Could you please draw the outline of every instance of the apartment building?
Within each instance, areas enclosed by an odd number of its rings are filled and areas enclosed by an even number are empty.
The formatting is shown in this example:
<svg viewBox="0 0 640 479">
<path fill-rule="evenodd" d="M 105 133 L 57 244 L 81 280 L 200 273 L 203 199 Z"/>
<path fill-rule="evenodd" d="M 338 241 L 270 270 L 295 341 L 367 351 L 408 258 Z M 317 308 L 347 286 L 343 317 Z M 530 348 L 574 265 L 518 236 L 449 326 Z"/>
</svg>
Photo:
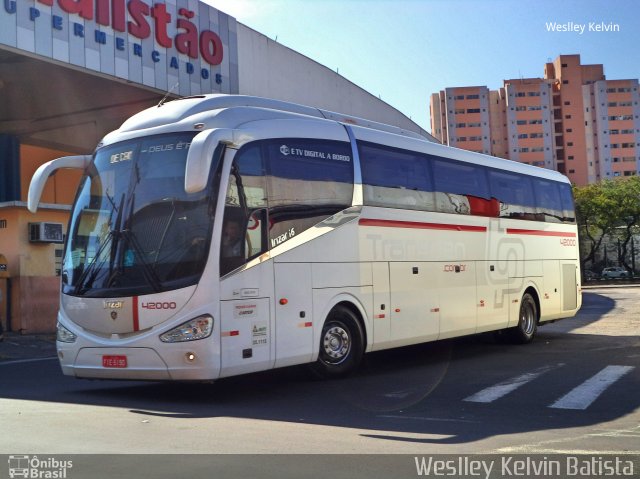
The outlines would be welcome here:
<svg viewBox="0 0 640 479">
<path fill-rule="evenodd" d="M 431 100 L 432 116 L 431 120 L 432 134 L 443 143 L 451 146 L 486 154 L 491 154 L 489 99 L 489 90 L 486 86 L 474 87 L 448 88 L 438 94 L 432 95 Z"/>
<path fill-rule="evenodd" d="M 552 104 L 552 82 L 541 79 L 532 78 L 528 79 L 504 80 L 506 107 L 508 158 L 532 165 L 553 169 L 557 169 L 554 135 L 554 124 Z"/>
<path fill-rule="evenodd" d="M 432 133 L 444 144 L 489 154 L 559 171 L 565 174 L 577 185 L 583 185 L 603 179 L 640 174 L 640 114 L 638 80 L 605 80 L 603 64 L 581 65 L 580 55 L 560 55 L 554 61 L 545 64 L 543 78 L 527 78 L 504 80 L 503 87 L 497 90 L 489 90 L 485 86 L 448 88 L 432 95 L 430 100 Z M 476 118 L 478 107 L 482 126 L 490 135 L 479 144 L 478 135 L 469 133 L 468 124 L 477 125 Z M 486 115 L 477 101 L 485 94 L 489 100 Z M 483 124 L 487 116 L 489 125 Z"/>
<path fill-rule="evenodd" d="M 638 89 L 638 79 L 634 80 L 602 80 L 583 87 L 583 102 L 585 106 L 585 127 L 588 131 L 586 136 L 587 156 L 593 178 L 591 182 L 606 178 L 611 178 L 623 176 L 634 176 L 640 174 L 640 93 Z"/>
</svg>

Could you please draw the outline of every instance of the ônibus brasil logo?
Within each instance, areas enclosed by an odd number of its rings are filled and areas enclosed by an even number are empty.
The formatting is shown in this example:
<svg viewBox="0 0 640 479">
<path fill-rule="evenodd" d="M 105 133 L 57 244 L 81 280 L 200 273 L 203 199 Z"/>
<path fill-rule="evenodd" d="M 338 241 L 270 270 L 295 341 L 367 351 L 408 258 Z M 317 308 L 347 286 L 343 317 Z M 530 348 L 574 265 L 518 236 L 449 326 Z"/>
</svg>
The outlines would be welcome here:
<svg viewBox="0 0 640 479">
<path fill-rule="evenodd" d="M 10 455 L 8 460 L 9 476 L 12 479 L 17 478 L 60 479 L 65 479 L 69 477 L 67 473 L 73 466 L 73 461 L 69 460 L 61 460 L 51 457 L 42 459 L 37 456 L 21 455 Z"/>
</svg>

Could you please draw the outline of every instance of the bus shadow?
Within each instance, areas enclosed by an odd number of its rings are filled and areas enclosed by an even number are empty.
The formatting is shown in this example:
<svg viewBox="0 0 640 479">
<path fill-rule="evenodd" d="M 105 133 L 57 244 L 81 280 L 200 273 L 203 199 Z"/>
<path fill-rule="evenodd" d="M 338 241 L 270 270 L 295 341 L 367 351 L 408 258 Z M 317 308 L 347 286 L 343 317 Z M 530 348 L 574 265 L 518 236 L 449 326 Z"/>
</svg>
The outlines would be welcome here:
<svg viewBox="0 0 640 479">
<path fill-rule="evenodd" d="M 25 377 L 0 391 L 0 397 L 40 401 L 106 406 L 120 408 L 144 418 L 186 419 L 230 417 L 320 425 L 363 430 L 362 436 L 387 441 L 450 444 L 469 443 L 493 436 L 561 428 L 570 428 L 610 421 L 632 412 L 638 405 L 638 399 L 617 397 L 584 411 L 561 411 L 548 409 L 556 387 L 567 381 L 567 375 L 579 376 L 581 370 L 587 371 L 585 350 L 590 360 L 598 364 L 595 373 L 605 366 L 614 349 L 638 347 L 637 337 L 572 334 L 554 329 L 540 328 L 538 339 L 527 346 L 507 345 L 483 335 L 442 341 L 369 354 L 356 375 L 340 380 L 324 381 L 314 380 L 305 367 L 294 367 L 229 378 L 210 384 L 147 383 L 114 381 L 82 381 L 62 377 L 53 361 L 45 365 L 52 370 L 36 386 Z M 463 401 L 469 394 L 485 387 L 545 365 L 551 365 L 550 383 L 543 385 L 532 383 L 515 394 L 516 398 L 488 404 L 477 404 Z M 596 293 L 585 293 L 585 311 L 574 320 L 577 327 L 597 321 L 614 306 Z M 33 368 L 43 368 L 43 363 L 28 365 Z M 628 381 L 637 381 L 637 376 L 629 375 Z M 599 314 L 592 313 L 592 304 Z M 639 387 L 632 384 L 627 390 Z"/>
</svg>

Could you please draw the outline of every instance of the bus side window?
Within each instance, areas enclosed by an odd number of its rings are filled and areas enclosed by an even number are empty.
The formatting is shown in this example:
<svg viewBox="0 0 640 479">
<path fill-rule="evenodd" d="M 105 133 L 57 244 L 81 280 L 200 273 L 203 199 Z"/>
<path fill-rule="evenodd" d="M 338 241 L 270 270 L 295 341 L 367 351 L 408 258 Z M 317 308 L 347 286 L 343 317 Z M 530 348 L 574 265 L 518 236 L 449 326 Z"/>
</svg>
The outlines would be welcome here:
<svg viewBox="0 0 640 479">
<path fill-rule="evenodd" d="M 220 255 L 220 272 L 222 276 L 242 266 L 267 250 L 267 222 L 266 193 L 263 163 L 260 144 L 248 144 L 237 153 L 232 166 L 225 202 Z"/>
<path fill-rule="evenodd" d="M 331 216 L 351 206 L 353 194 L 353 166 L 350 143 L 328 140 L 289 138 L 284 138 L 265 142 L 268 161 L 267 187 L 269 195 L 269 247 L 273 249 Z"/>
</svg>

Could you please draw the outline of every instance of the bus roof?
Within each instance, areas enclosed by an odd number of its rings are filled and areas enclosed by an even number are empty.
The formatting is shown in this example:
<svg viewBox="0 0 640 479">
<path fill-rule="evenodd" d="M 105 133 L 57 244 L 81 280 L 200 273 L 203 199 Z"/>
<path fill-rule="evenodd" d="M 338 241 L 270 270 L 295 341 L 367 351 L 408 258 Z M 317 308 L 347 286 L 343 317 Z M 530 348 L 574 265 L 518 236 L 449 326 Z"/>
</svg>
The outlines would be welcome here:
<svg viewBox="0 0 640 479">
<path fill-rule="evenodd" d="M 240 129 L 248 123 L 263 120 L 288 119 L 302 119 L 336 123 L 350 126 L 354 132 L 356 139 L 481 165 L 520 173 L 537 177 L 568 183 L 567 177 L 553 170 L 533 166 L 518 162 L 442 145 L 430 135 L 426 137 L 412 131 L 352 116 L 288 102 L 252 96 L 238 95 L 212 94 L 181 98 L 166 102 L 142 111 L 126 120 L 119 129 L 107 135 L 103 141 L 103 145 L 143 135 L 192 130 L 198 125 L 205 128 L 221 128 Z"/>
</svg>

